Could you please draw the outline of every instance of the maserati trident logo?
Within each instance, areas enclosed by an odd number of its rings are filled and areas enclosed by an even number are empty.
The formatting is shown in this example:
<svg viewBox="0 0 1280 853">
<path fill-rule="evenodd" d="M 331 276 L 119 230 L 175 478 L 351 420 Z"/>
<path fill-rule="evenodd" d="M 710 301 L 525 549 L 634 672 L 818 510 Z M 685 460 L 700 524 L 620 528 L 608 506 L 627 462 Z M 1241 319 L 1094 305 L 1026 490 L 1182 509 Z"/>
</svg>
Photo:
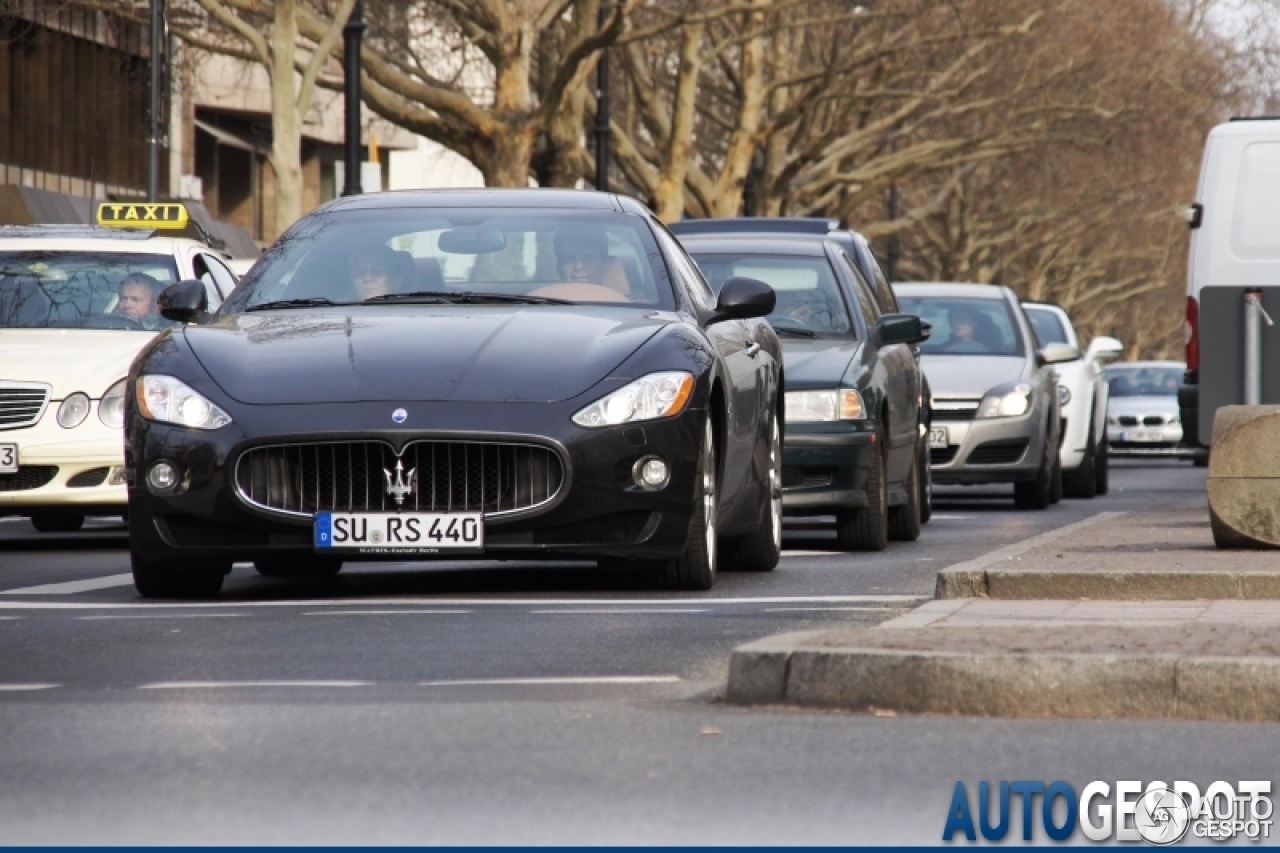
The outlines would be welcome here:
<svg viewBox="0 0 1280 853">
<path fill-rule="evenodd" d="M 413 493 L 416 468 L 411 469 L 406 473 L 403 468 L 402 462 L 398 458 L 393 478 L 393 472 L 384 468 L 383 471 L 387 486 L 386 490 L 387 494 L 395 498 L 397 506 L 403 505 L 404 498 Z"/>
</svg>

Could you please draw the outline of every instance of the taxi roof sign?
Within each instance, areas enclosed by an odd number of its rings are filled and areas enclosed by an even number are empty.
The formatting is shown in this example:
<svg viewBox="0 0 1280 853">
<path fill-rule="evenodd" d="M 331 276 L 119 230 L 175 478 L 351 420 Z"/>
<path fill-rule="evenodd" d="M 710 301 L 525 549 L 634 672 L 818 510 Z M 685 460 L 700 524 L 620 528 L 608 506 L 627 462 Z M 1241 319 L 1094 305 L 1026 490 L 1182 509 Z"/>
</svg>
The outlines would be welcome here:
<svg viewBox="0 0 1280 853">
<path fill-rule="evenodd" d="M 185 229 L 189 221 L 189 216 L 186 206 L 180 202 L 103 202 L 97 207 L 96 222 L 99 226 L 113 227 L 169 229 L 178 230 Z"/>
</svg>

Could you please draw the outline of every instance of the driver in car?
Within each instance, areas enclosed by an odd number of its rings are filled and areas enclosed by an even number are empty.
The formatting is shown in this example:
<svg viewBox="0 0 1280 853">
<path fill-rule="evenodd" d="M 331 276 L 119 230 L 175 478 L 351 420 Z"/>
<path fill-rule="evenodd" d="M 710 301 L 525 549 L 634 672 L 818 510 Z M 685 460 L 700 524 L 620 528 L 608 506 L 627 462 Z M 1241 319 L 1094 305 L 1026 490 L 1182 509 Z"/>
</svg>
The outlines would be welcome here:
<svg viewBox="0 0 1280 853">
<path fill-rule="evenodd" d="M 161 283 L 147 274 L 134 272 L 128 275 L 123 279 L 119 287 L 116 309 L 116 313 L 148 329 L 157 328 L 162 322 L 156 300 L 162 287 Z"/>
<path fill-rule="evenodd" d="M 980 319 L 978 312 L 968 307 L 955 307 L 948 312 L 948 324 L 950 328 L 950 337 L 940 348 L 945 351 L 959 353 L 986 353 L 989 349 L 977 336 Z"/>
<path fill-rule="evenodd" d="M 379 245 L 359 249 L 348 257 L 349 272 L 358 298 L 363 301 L 373 298 L 403 291 L 405 282 L 401 269 L 403 265 L 402 253 L 383 245 Z"/>
<path fill-rule="evenodd" d="M 570 284 L 583 284 L 603 286 L 624 296 L 630 295 L 630 282 L 620 260 L 608 256 L 608 235 L 602 230 L 588 226 L 559 229 L 555 236 L 553 243 L 558 272 L 563 283 Z"/>
</svg>

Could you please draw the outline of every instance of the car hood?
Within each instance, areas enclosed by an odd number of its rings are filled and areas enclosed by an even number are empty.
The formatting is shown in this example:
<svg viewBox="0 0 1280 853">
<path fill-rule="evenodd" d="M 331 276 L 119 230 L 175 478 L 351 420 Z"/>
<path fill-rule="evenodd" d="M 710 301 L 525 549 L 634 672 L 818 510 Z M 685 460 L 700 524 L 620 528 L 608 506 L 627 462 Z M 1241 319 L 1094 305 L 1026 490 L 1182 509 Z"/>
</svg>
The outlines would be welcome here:
<svg viewBox="0 0 1280 853">
<path fill-rule="evenodd" d="M 1028 363 L 1023 357 L 966 355 L 924 355 L 920 361 L 927 376 L 934 396 L 962 398 L 980 398 L 989 390 L 996 386 L 1023 378 Z"/>
<path fill-rule="evenodd" d="M 553 402 L 577 396 L 604 378 L 667 323 L 674 315 L 594 306 L 453 306 L 431 307 L 389 306 L 348 312 L 306 310 L 229 315 L 205 326 L 187 326 L 183 333 L 199 361 L 222 390 L 237 401 L 252 404 L 382 401 Z"/>
<path fill-rule="evenodd" d="M 788 388 L 815 387 L 836 387 L 841 381 L 860 344 L 856 341 L 842 340 L 801 340 L 790 338 L 781 338 L 786 381 Z"/>
<path fill-rule="evenodd" d="M 1179 413 L 1179 406 L 1176 396 L 1110 396 L 1108 402 L 1108 414 L 1112 415 L 1131 414 L 1137 415 L 1156 414 L 1170 415 Z"/>
<path fill-rule="evenodd" d="M 51 399 L 58 400 L 78 391 L 97 399 L 113 384 L 126 376 L 134 357 L 155 336 L 156 332 L 112 330 L 52 329 L 4 329 L 0 336 L 0 380 L 47 383 L 53 386 Z"/>
</svg>

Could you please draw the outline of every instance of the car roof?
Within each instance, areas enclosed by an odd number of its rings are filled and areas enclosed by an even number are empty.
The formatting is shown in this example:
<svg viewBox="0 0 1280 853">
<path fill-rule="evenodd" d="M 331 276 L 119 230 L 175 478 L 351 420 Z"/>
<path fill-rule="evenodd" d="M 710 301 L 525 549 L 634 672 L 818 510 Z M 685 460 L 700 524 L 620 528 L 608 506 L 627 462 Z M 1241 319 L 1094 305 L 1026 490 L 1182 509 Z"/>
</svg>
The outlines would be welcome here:
<svg viewBox="0 0 1280 853">
<path fill-rule="evenodd" d="M 892 286 L 899 297 L 955 297 L 993 299 L 1005 299 L 1008 291 L 1005 286 L 992 284 L 935 282 L 912 282 L 910 283 L 897 283 Z"/>
<path fill-rule="evenodd" d="M 683 220 L 668 226 L 672 233 L 682 237 L 686 235 L 752 233 L 789 233 L 815 235 L 824 235 L 840 229 L 840 219 L 811 217 L 729 217 L 724 218 Z"/>
<path fill-rule="evenodd" d="M 697 252 L 732 253 L 747 255 L 779 254 L 806 257 L 824 256 L 826 242 L 805 238 L 796 239 L 787 235 L 699 234 L 695 235 L 680 235 L 681 242 L 690 253 Z"/>
<path fill-rule="evenodd" d="M 547 208 L 571 210 L 610 210 L 636 213 L 646 210 L 633 199 L 589 190 L 537 188 L 464 188 L 460 189 L 417 190 L 390 191 L 342 197 L 329 202 L 320 210 L 327 211 L 372 209 L 421 208 L 511 208 L 530 209 Z"/>
</svg>

